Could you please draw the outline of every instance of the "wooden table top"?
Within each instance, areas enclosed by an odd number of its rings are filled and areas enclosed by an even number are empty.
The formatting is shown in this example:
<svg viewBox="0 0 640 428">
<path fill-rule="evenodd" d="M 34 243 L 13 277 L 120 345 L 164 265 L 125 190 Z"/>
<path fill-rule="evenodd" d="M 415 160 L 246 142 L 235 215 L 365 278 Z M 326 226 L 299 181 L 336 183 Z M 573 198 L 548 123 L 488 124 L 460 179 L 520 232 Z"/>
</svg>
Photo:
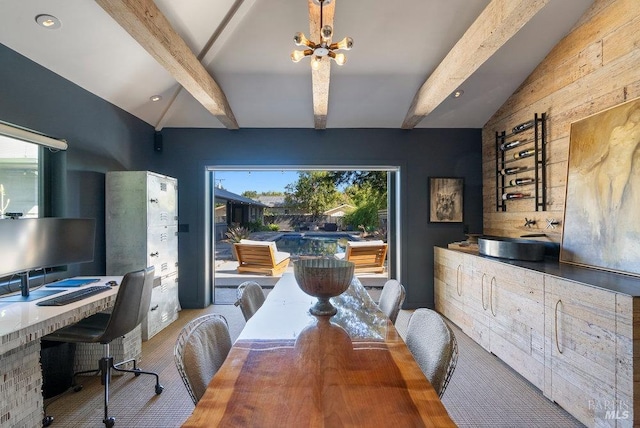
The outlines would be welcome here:
<svg viewBox="0 0 640 428">
<path fill-rule="evenodd" d="M 280 427 L 299 426 L 329 427 L 338 426 L 455 426 L 435 391 L 429 383 L 391 322 L 380 311 L 356 277 L 345 294 L 331 300 L 339 312 L 333 317 L 314 317 L 307 312 L 316 299 L 300 291 L 292 274 L 285 274 L 276 285 L 259 311 L 250 319 L 221 368 L 212 380 L 206 392 L 183 427 L 238 426 Z"/>
</svg>

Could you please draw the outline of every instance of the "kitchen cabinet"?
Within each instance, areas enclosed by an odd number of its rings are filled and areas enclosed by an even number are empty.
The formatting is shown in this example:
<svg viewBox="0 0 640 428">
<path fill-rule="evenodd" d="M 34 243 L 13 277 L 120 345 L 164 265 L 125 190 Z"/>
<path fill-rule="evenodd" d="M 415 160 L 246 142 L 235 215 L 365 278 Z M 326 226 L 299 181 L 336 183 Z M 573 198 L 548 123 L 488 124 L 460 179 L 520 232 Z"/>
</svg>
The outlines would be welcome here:
<svg viewBox="0 0 640 428">
<path fill-rule="evenodd" d="M 489 281 L 488 304 L 491 317 L 490 330 L 490 351 L 517 371 L 538 388 L 542 388 L 544 381 L 544 337 L 545 333 L 544 314 L 544 277 L 540 273 L 494 261 L 486 259 L 480 259 L 486 275 L 492 277 Z"/>
<path fill-rule="evenodd" d="M 436 253 L 434 267 L 435 303 L 437 312 L 438 311 L 465 331 L 469 329 L 470 318 L 465 308 L 465 296 L 469 291 L 468 287 L 470 283 L 470 259 L 464 259 L 464 255 L 460 253 L 456 253 L 440 248 L 434 248 Z"/>
<path fill-rule="evenodd" d="M 640 323 L 640 299 L 628 295 L 616 294 L 616 392 L 614 408 L 605 409 L 605 417 L 607 409 L 613 417 L 614 415 L 618 427 L 628 427 L 639 425 L 640 413 L 640 370 L 634 363 L 635 358 L 640 356 L 640 331 L 638 327 Z"/>
<path fill-rule="evenodd" d="M 564 278 L 558 274 L 568 269 L 552 269 L 553 274 L 471 254 L 436 247 L 435 254 L 436 277 L 435 288 L 436 309 L 456 324 L 475 341 L 501 359 L 542 391 L 546 397 L 556 402 L 583 423 L 589 427 L 602 426 L 630 427 L 637 425 L 635 415 L 640 415 L 640 371 L 634 363 L 640 351 L 640 297 L 606 289 L 607 282 L 620 282 L 620 278 L 610 278 L 600 272 L 598 284 L 587 283 L 595 276 L 592 270 L 581 271 L 578 281 Z M 631 293 L 635 287 L 635 282 L 629 287 L 625 286 Z"/>
<path fill-rule="evenodd" d="M 546 395 L 588 426 L 616 426 L 616 418 L 607 417 L 606 411 L 615 408 L 616 392 L 616 293 L 553 277 L 546 277 L 545 282 L 546 287 L 545 302 L 546 315 L 545 320 L 548 334 L 547 367 L 547 377 L 544 389 Z"/>
<path fill-rule="evenodd" d="M 457 325 L 476 342 L 511 366 L 537 387 L 542 388 L 544 383 L 544 335 L 545 331 L 544 316 L 544 279 L 542 274 L 471 255 L 436 247 L 435 264 L 445 273 L 436 284 L 436 309 Z"/>
<path fill-rule="evenodd" d="M 107 173 L 106 182 L 106 237 L 107 263 L 106 270 L 108 275 L 123 275 L 128 272 L 151 266 L 155 266 L 154 288 L 152 294 L 150 309 L 146 318 L 141 325 L 142 340 L 148 340 L 178 318 L 180 308 L 178 298 L 178 211 L 177 179 L 148 171 L 116 171 Z"/>
<path fill-rule="evenodd" d="M 465 295 L 465 310 L 469 317 L 468 323 L 468 328 L 464 330 L 466 334 L 488 351 L 490 351 L 491 326 L 490 297 L 491 286 L 495 283 L 495 279 L 486 267 L 482 260 L 471 255 L 464 258 L 464 262 L 471 271 L 471 277 L 467 292 Z"/>
</svg>

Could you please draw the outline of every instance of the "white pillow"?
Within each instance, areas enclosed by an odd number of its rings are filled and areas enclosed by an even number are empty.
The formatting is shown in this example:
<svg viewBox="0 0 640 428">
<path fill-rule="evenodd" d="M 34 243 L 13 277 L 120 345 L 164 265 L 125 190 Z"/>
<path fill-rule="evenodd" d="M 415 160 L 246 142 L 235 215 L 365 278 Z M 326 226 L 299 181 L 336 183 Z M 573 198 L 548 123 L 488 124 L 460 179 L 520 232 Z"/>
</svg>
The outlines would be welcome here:
<svg viewBox="0 0 640 428">
<path fill-rule="evenodd" d="M 286 252 L 276 252 L 275 255 L 275 263 L 278 264 L 285 260 L 290 258 L 290 253 Z"/>
<path fill-rule="evenodd" d="M 384 245 L 384 242 L 381 240 L 373 240 L 371 241 L 348 241 L 347 245 L 354 247 L 359 246 L 377 246 Z"/>
<path fill-rule="evenodd" d="M 245 239 L 241 239 L 240 243 L 242 244 L 257 245 L 266 246 L 270 246 L 272 247 L 274 252 L 278 252 L 277 251 L 276 243 L 273 241 L 261 241 Z"/>
</svg>

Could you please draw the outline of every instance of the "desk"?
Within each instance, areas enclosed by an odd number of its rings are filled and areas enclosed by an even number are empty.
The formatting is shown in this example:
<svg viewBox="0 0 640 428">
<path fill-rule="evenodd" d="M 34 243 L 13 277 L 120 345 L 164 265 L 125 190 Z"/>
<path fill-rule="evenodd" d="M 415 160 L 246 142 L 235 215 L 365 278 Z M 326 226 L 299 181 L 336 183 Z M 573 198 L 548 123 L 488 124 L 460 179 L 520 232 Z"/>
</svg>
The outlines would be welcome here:
<svg viewBox="0 0 640 428">
<path fill-rule="evenodd" d="M 293 274 L 284 274 L 267 298 L 264 304 L 248 322 L 221 368 L 212 380 L 206 392 L 183 427 L 234 426 L 286 427 L 293 426 L 455 426 L 433 388 L 423 374 L 391 322 L 377 307 L 356 277 L 347 292 L 331 301 L 339 310 L 333 318 L 311 316 L 307 311 L 316 299 L 306 295 L 298 287 Z"/>
<path fill-rule="evenodd" d="M 113 289 L 64 306 L 54 307 L 42 307 L 36 305 L 37 301 L 10 303 L 0 301 L 0 427 L 19 426 L 41 426 L 43 416 L 42 377 L 40 361 L 40 339 L 47 334 L 108 308 L 113 305 L 118 288 Z M 103 285 L 108 281 L 115 280 L 119 284 L 122 276 L 96 277 L 91 278 L 100 278 L 100 281 L 84 286 Z M 58 295 L 82 288 L 70 288 Z"/>
</svg>

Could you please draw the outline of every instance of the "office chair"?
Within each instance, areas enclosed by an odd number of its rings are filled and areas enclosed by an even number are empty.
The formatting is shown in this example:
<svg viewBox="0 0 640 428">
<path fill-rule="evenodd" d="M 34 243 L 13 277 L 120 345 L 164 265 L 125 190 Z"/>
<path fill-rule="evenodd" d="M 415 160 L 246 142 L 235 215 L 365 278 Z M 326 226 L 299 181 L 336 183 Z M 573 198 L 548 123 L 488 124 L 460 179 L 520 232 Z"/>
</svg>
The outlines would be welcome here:
<svg viewBox="0 0 640 428">
<path fill-rule="evenodd" d="M 413 355 L 421 369 L 440 397 L 442 397 L 456 367 L 458 354 L 457 342 L 454 333 L 445 322 L 440 314 L 430 309 L 421 308 L 414 311 L 409 321 L 405 340 L 407 346 Z"/>
<path fill-rule="evenodd" d="M 104 417 L 103 422 L 107 428 L 113 427 L 116 419 L 108 416 L 109 386 L 112 370 L 133 373 L 136 377 L 142 374 L 154 375 L 156 379 L 155 394 L 161 394 L 164 388 L 159 382 L 159 377 L 156 373 L 144 371 L 137 368 L 135 358 L 114 364 L 114 360 L 109 350 L 109 345 L 111 341 L 127 334 L 140 324 L 149 311 L 154 277 L 154 266 L 141 270 L 128 273 L 124 276 L 119 287 L 115 302 L 111 313 L 97 313 L 74 324 L 63 328 L 43 337 L 47 340 L 77 343 L 102 343 L 104 351 L 104 357 L 99 360 L 99 365 L 97 369 L 74 373 L 74 377 L 80 374 L 101 373 L 101 381 L 104 386 Z M 119 367 L 133 361 L 133 369 L 124 369 Z M 81 386 L 74 388 L 79 391 Z"/>
<path fill-rule="evenodd" d="M 232 345 L 227 320 L 222 315 L 214 314 L 209 314 L 197 318 L 189 322 L 182 330 L 178 336 L 174 349 L 174 359 L 179 373 L 192 400 L 196 405 L 204 393 L 209 383 L 226 358 Z"/>
<path fill-rule="evenodd" d="M 398 314 L 405 299 L 405 290 L 404 286 L 394 279 L 387 280 L 383 287 L 379 300 L 378 306 L 382 312 L 384 312 L 389 318 L 391 322 L 395 324 Z"/>
<path fill-rule="evenodd" d="M 248 321 L 262 305 L 265 300 L 265 296 L 261 287 L 257 282 L 251 281 L 247 281 L 241 284 L 240 284 L 237 290 L 237 300 L 234 304 L 240 307 L 246 322 Z"/>
</svg>

